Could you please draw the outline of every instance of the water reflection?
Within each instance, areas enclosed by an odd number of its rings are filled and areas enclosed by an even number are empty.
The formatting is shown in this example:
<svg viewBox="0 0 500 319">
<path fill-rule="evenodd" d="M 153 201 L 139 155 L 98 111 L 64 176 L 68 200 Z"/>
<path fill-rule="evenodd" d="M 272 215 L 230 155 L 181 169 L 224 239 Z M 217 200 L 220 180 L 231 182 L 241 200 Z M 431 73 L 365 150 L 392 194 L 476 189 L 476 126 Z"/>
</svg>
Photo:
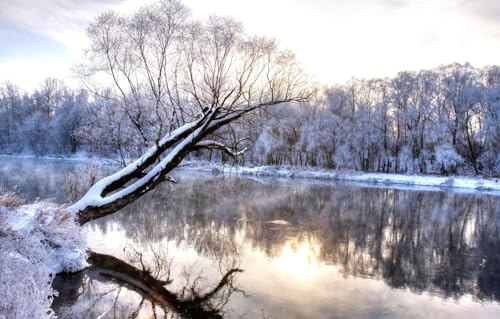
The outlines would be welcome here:
<svg viewBox="0 0 500 319">
<path fill-rule="evenodd" d="M 485 194 L 364 187 L 346 183 L 323 183 L 300 181 L 260 180 L 216 177 L 209 175 L 177 172 L 179 184 L 165 192 L 159 191 L 144 198 L 116 214 L 90 223 L 87 227 L 90 245 L 93 250 L 130 262 L 122 248 L 132 246 L 145 255 L 144 260 L 154 260 L 148 251 L 152 245 L 162 245 L 167 248 L 172 260 L 166 281 L 174 279 L 166 288 L 181 297 L 193 282 L 182 278 L 203 278 L 203 287 L 198 294 L 209 291 L 231 269 L 243 269 L 231 283 L 231 294 L 220 302 L 219 314 L 227 318 L 412 318 L 421 318 L 431 313 L 434 318 L 497 318 L 500 308 L 500 197 Z M 155 316 L 155 308 L 138 294 L 116 281 L 97 280 L 88 275 L 75 289 L 88 292 L 86 298 L 77 297 L 70 308 L 79 305 L 111 289 L 115 291 L 106 295 L 94 318 L 106 312 L 105 318 L 111 318 L 117 292 L 122 296 L 116 304 L 130 313 L 143 302 L 142 314 L 147 318 Z M 151 270 L 165 268 L 149 266 Z"/>
<path fill-rule="evenodd" d="M 276 260 L 284 270 L 295 276 L 308 276 L 324 265 L 334 265 L 341 274 L 383 279 L 390 287 L 408 288 L 416 292 L 429 292 L 443 296 L 456 298 L 468 293 L 480 300 L 500 300 L 500 270 L 499 198 L 474 194 L 462 194 L 351 187 L 347 185 L 340 187 L 279 183 L 263 184 L 248 182 L 233 187 L 241 187 L 242 192 L 225 199 L 216 198 L 220 193 L 218 183 L 209 178 L 185 178 L 166 201 L 151 197 L 137 203 L 122 213 L 97 222 L 92 225 L 105 232 L 113 219 L 126 232 L 125 237 L 144 242 L 166 239 L 179 243 L 185 242 L 205 257 L 228 248 L 219 246 L 229 238 L 232 245 L 243 247 L 246 251 L 261 250 L 270 258 Z"/>
<path fill-rule="evenodd" d="M 295 238 L 287 240 L 279 249 L 279 253 L 274 257 L 277 261 L 282 269 L 290 274 L 290 275 L 298 277 L 308 277 L 316 274 L 323 263 L 320 253 L 321 253 L 321 247 L 317 238 L 311 237 L 305 238 Z"/>
<path fill-rule="evenodd" d="M 153 264 L 151 269 L 145 265 L 146 261 L 138 250 L 134 250 L 135 260 L 140 266 L 135 266 L 133 261 L 127 262 L 112 256 L 93 252 L 89 253 L 90 268 L 78 274 L 62 275 L 57 278 L 54 284 L 55 288 L 62 292 L 62 296 L 56 299 L 53 306 L 62 318 L 102 318 L 106 316 L 116 318 L 140 318 L 144 317 L 183 318 L 199 319 L 222 318 L 224 313 L 223 307 L 228 301 L 232 294 L 238 290 L 233 284 L 235 275 L 243 270 L 237 268 L 233 268 L 226 271 L 216 285 L 205 287 L 203 277 L 192 277 L 192 273 L 185 272 L 183 288 L 178 292 L 173 292 L 166 288 L 173 281 L 168 275 L 165 281 L 161 279 L 160 272 L 170 273 L 171 263 L 167 256 L 162 256 L 162 252 L 151 249 Z"/>
</svg>

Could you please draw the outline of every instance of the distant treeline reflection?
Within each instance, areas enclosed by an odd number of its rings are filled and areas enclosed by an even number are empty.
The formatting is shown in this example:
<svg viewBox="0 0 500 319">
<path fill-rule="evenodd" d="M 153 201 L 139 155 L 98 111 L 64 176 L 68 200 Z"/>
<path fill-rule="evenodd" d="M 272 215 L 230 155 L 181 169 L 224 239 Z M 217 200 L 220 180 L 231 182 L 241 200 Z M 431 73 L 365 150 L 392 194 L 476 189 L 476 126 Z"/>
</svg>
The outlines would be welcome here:
<svg viewBox="0 0 500 319">
<path fill-rule="evenodd" d="M 427 292 L 445 297 L 457 298 L 468 293 L 478 300 L 500 300 L 500 199 L 494 196 L 437 191 L 421 191 L 384 188 L 364 188 L 348 184 L 332 185 L 319 185 L 300 183 L 259 183 L 254 181 L 229 177 L 202 179 L 181 178 L 181 183 L 168 192 L 159 192 L 138 202 L 110 219 L 97 220 L 91 227 L 100 227 L 105 233 L 110 221 L 116 222 L 123 227 L 129 237 L 142 242 L 164 239 L 187 243 L 203 255 L 219 255 L 232 246 L 248 243 L 250 247 L 264 251 L 270 258 L 278 258 L 285 248 L 294 250 L 303 243 L 313 243 L 314 251 L 307 258 L 317 258 L 322 265 L 334 265 L 344 275 L 366 276 L 384 280 L 391 287 L 408 288 L 415 292 Z"/>
</svg>

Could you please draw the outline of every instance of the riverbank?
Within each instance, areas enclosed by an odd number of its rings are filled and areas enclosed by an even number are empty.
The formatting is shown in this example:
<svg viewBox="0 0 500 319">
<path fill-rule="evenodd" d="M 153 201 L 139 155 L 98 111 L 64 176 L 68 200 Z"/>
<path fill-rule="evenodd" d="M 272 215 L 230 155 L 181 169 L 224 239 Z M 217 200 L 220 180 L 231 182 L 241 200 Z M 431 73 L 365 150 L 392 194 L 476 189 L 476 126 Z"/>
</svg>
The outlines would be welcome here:
<svg viewBox="0 0 500 319">
<path fill-rule="evenodd" d="M 375 173 L 370 173 L 351 171 L 341 171 L 321 169 L 290 167 L 258 166 L 251 167 L 245 166 L 236 166 L 206 162 L 189 161 L 182 163 L 180 168 L 185 170 L 202 171 L 218 173 L 233 174 L 252 176 L 291 178 L 300 178 L 337 181 L 347 181 L 365 183 L 387 185 L 426 186 L 444 188 L 457 188 L 500 192 L 500 178 L 494 178 L 489 179 L 478 177 L 456 176 L 431 176 Z"/>
<path fill-rule="evenodd" d="M 263 166 L 239 166 L 202 161 L 183 161 L 178 168 L 184 170 L 241 175 L 245 176 L 266 177 L 293 178 L 299 178 L 334 181 L 345 181 L 389 186 L 393 185 L 408 186 L 422 186 L 440 188 L 454 188 L 468 190 L 500 192 L 500 178 L 489 178 L 466 176 L 440 176 L 375 173 L 314 168 Z M 93 157 L 88 157 L 84 154 L 69 157 L 49 156 L 39 157 L 40 160 L 58 160 L 83 162 L 87 160 L 98 161 L 110 165 L 115 165 L 115 163 Z M 33 155 L 0 155 L 0 158 L 6 158 L 38 159 Z"/>
<path fill-rule="evenodd" d="M 6 192 L 0 188 L 0 249 L 2 256 L 0 260 L 0 293 L 3 297 L 0 301 L 0 318 L 33 318 L 50 319 L 55 318 L 54 313 L 51 308 L 53 297 L 58 294 L 51 286 L 55 274 L 63 272 L 76 272 L 88 266 L 86 259 L 86 240 L 74 218 L 64 207 L 45 201 L 38 201 L 32 204 L 25 204 L 23 199 L 18 194 Z"/>
</svg>

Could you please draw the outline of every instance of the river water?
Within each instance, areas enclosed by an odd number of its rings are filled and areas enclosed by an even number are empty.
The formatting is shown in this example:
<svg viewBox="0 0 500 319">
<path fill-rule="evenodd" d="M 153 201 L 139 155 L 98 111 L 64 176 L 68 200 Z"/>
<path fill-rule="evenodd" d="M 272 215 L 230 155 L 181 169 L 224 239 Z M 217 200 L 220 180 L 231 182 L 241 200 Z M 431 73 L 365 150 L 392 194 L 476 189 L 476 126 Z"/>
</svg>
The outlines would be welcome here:
<svg viewBox="0 0 500 319">
<path fill-rule="evenodd" d="M 179 183 L 148 195 L 120 212 L 92 222 L 84 227 L 91 250 L 96 254 L 94 266 L 78 274 L 58 276 L 53 285 L 61 292 L 53 306 L 60 318 L 387 318 L 500 318 L 500 197 L 490 194 L 433 189 L 402 189 L 338 182 L 320 182 L 308 180 L 260 179 L 221 176 L 195 172 L 179 171 L 174 174 Z M 50 198 L 58 202 L 66 202 L 62 186 L 67 175 L 80 164 L 60 161 L 17 160 L 0 158 L 0 183 L 9 187 L 15 186 L 30 200 Z M 148 292 L 151 280 L 165 286 L 164 299 Z M 113 266 L 104 262 L 115 256 Z M 131 269 L 140 276 L 131 277 Z"/>
</svg>

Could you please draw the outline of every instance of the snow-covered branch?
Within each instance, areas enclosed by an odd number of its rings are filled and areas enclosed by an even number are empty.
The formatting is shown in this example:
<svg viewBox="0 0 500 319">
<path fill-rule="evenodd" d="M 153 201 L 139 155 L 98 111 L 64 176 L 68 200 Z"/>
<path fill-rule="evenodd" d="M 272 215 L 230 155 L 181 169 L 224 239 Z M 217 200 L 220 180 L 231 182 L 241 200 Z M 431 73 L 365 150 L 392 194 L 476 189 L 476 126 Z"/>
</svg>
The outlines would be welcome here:
<svg viewBox="0 0 500 319">
<path fill-rule="evenodd" d="M 218 142 L 214 140 L 204 140 L 196 144 L 194 149 L 206 148 L 211 149 L 221 150 L 229 155 L 234 158 L 238 157 L 244 154 L 248 149 L 249 148 L 245 148 L 241 150 L 238 150 L 234 148 L 228 146 L 220 142 Z"/>
</svg>

